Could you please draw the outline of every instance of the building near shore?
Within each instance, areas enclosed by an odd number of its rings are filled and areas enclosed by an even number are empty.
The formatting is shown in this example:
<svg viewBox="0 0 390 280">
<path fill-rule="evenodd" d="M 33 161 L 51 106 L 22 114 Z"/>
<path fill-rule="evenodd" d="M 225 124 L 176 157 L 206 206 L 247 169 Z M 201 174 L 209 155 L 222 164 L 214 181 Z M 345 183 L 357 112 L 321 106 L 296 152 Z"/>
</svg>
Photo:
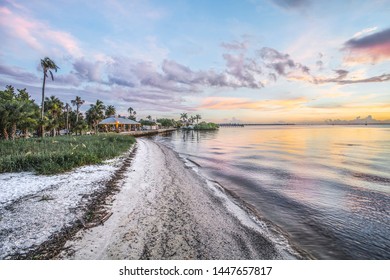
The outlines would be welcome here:
<svg viewBox="0 0 390 280">
<path fill-rule="evenodd" d="M 107 132 L 112 131 L 121 132 L 132 131 L 136 131 L 140 130 L 141 124 L 133 120 L 127 119 L 125 118 L 112 116 L 103 120 L 98 124 L 100 128 Z"/>
<path fill-rule="evenodd" d="M 150 122 L 150 124 L 146 124 L 142 125 L 142 128 L 146 130 L 156 130 L 161 129 L 161 124 L 156 122 Z"/>
</svg>

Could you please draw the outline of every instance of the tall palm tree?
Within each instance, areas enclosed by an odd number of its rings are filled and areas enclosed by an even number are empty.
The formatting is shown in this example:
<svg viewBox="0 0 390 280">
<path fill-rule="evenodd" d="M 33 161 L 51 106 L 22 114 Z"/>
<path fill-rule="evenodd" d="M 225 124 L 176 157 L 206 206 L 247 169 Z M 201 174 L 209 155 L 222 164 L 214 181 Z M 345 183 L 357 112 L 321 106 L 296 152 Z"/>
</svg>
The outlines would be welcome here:
<svg viewBox="0 0 390 280">
<path fill-rule="evenodd" d="M 152 121 L 152 119 L 151 115 L 148 115 L 146 118 L 150 121 Z"/>
<path fill-rule="evenodd" d="M 65 104 L 64 108 L 66 115 L 65 124 L 67 132 L 68 134 L 69 130 L 69 110 L 70 106 L 67 102 L 66 105 Z"/>
<path fill-rule="evenodd" d="M 201 120 L 201 115 L 199 114 L 198 113 L 195 117 L 197 123 L 197 125 L 200 118 Z"/>
<path fill-rule="evenodd" d="M 74 100 L 71 100 L 72 105 L 75 106 L 76 106 L 76 124 L 78 121 L 79 111 L 79 107 L 80 108 L 83 103 L 84 105 L 85 100 L 82 100 L 81 97 L 77 96 L 76 97 Z"/>
<path fill-rule="evenodd" d="M 48 71 L 50 74 L 53 81 L 55 79 L 51 70 L 54 70 L 56 73 L 59 68 L 55 63 L 54 61 L 47 57 L 43 58 L 45 59 L 41 59 L 41 65 L 43 72 L 43 78 L 42 93 L 41 112 L 41 119 L 42 125 L 41 130 L 42 138 L 44 135 L 43 127 L 44 113 L 44 107 L 45 93 L 45 89 L 46 79 L 48 76 Z"/>
<path fill-rule="evenodd" d="M 131 107 L 129 107 L 128 110 L 130 116 L 132 116 L 132 115 L 134 111 L 135 110 Z"/>
</svg>

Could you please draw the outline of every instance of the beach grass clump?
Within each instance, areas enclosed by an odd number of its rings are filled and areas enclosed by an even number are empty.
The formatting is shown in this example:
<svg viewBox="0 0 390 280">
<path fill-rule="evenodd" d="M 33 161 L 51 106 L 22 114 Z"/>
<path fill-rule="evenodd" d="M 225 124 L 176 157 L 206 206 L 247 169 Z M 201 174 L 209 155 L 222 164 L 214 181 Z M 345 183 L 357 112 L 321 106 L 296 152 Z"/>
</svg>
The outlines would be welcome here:
<svg viewBox="0 0 390 280">
<path fill-rule="evenodd" d="M 55 174 L 65 172 L 77 167 L 85 165 L 102 163 L 102 161 L 116 157 L 127 151 L 135 142 L 135 138 L 133 136 L 111 133 L 113 134 L 104 134 L 77 136 L 61 136 L 53 138 L 46 138 L 20 139 L 13 141 L 0 141 L 0 173 L 11 172 L 32 171 L 41 174 Z"/>
</svg>

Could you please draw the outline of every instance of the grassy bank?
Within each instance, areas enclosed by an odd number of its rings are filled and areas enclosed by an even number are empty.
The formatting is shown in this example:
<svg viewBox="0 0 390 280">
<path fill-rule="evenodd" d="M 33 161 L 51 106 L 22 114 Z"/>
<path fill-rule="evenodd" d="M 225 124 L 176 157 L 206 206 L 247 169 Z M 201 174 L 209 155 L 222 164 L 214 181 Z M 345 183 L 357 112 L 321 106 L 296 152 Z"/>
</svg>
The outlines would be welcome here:
<svg viewBox="0 0 390 280">
<path fill-rule="evenodd" d="M 215 130 L 219 128 L 220 127 L 216 124 L 211 122 L 207 123 L 206 122 L 202 122 L 198 124 L 197 123 L 194 127 L 194 130 Z"/>
<path fill-rule="evenodd" d="M 101 134 L 97 135 L 89 135 L 73 137 L 74 136 L 65 136 L 52 138 L 34 139 L 21 139 L 14 141 L 0 141 L 0 173 L 9 172 L 34 171 L 39 174 L 54 174 L 68 171 L 76 167 L 91 164 L 96 164 L 108 159 L 118 156 L 128 150 L 135 142 L 135 138 L 129 135 L 109 134 Z"/>
</svg>

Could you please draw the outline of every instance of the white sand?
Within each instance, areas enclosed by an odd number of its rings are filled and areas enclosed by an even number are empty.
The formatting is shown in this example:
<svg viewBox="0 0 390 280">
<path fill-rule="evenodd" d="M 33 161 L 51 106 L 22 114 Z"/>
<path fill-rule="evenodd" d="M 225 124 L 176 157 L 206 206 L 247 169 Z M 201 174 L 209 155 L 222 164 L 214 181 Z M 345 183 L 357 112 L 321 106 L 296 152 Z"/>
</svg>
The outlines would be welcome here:
<svg viewBox="0 0 390 280">
<path fill-rule="evenodd" d="M 65 227 L 69 226 L 83 216 L 86 210 L 86 205 L 91 201 L 91 195 L 104 188 L 106 184 L 122 164 L 124 158 L 118 157 L 103 164 L 80 167 L 70 172 L 52 176 L 36 175 L 30 172 L 0 174 L 0 259 L 7 258 L 11 255 L 24 253 L 35 248 Z"/>
<path fill-rule="evenodd" d="M 222 190 L 203 178 L 183 163 L 176 153 L 164 146 L 147 139 L 138 139 L 138 148 L 137 153 L 121 184 L 121 190 L 116 196 L 111 210 L 113 214 L 103 225 L 87 230 L 80 231 L 74 239 L 67 242 L 65 246 L 71 248 L 63 253 L 58 258 L 73 259 L 277 259 L 294 258 L 298 256 L 292 249 L 284 237 L 268 229 L 265 224 L 249 214 L 229 198 Z"/>
</svg>

